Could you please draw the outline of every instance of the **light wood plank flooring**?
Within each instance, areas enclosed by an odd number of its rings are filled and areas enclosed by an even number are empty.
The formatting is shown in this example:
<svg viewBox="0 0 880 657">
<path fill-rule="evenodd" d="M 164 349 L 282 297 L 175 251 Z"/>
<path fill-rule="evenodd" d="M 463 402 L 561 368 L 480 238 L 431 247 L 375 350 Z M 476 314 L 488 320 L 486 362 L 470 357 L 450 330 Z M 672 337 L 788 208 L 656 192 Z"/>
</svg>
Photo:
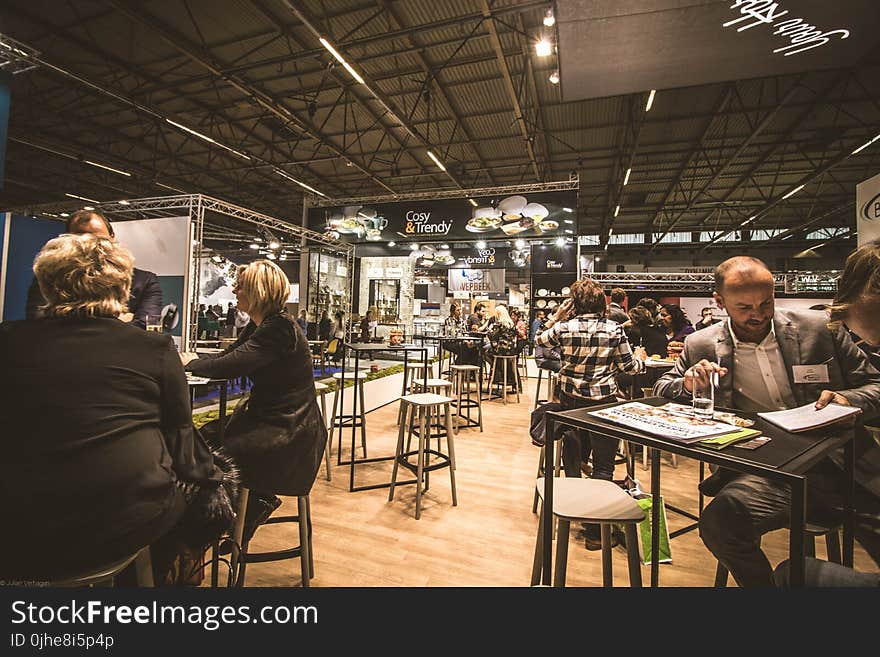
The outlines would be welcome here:
<svg viewBox="0 0 880 657">
<path fill-rule="evenodd" d="M 334 445 L 331 483 L 326 480 L 323 465 L 311 494 L 315 572 L 312 587 L 363 587 L 528 586 L 538 517 L 530 512 L 539 450 L 531 444 L 527 429 L 536 379 L 528 379 L 521 403 L 484 402 L 484 433 L 475 428 L 460 431 L 455 441 L 457 463 L 458 507 L 451 504 L 448 470 L 432 472 L 429 492 L 424 496 L 421 520 L 414 520 L 414 485 L 398 487 L 394 501 L 387 502 L 388 489 L 348 493 L 348 466 L 335 466 L 336 450 Z M 660 586 L 713 586 L 716 562 L 694 531 L 672 540 L 673 563 L 660 566 Z M 662 456 L 663 494 L 668 503 L 697 513 L 698 463 L 682 458 L 674 469 L 668 454 Z M 601 552 L 585 550 L 583 539 L 572 527 L 567 586 L 601 586 Z M 393 453 L 396 436 L 396 403 L 367 415 L 368 455 L 377 456 Z M 299 560 L 248 565 L 247 586 L 300 586 Z M 289 547 L 296 539 L 295 523 L 260 527 L 250 547 L 256 551 Z M 390 481 L 391 461 L 357 466 L 356 484 Z M 787 557 L 788 531 L 781 530 L 764 537 L 765 550 L 774 564 Z M 614 585 L 628 586 L 625 550 L 614 548 Z M 874 562 L 856 545 L 855 563 L 858 570 L 877 571 Z M 650 473 L 637 464 L 636 473 L 643 490 L 650 491 Z M 669 527 L 674 530 L 691 521 L 668 512 Z M 296 499 L 286 499 L 278 514 L 296 513 Z M 344 457 L 349 453 L 350 429 L 345 435 Z M 824 541 L 818 540 L 817 555 L 824 558 Z M 643 582 L 649 583 L 649 567 L 643 567 Z M 624 476 L 624 466 L 619 464 L 616 479 Z"/>
</svg>

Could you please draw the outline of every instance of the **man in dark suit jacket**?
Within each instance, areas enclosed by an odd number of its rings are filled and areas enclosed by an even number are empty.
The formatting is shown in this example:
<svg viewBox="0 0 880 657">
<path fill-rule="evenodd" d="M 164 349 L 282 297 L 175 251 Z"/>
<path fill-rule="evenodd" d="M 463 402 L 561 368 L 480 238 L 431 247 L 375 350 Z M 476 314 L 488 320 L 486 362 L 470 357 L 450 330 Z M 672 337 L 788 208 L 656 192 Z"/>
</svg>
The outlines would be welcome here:
<svg viewBox="0 0 880 657">
<path fill-rule="evenodd" d="M 128 322 L 145 330 L 148 316 L 158 318 L 162 315 L 163 303 L 162 293 L 158 278 L 155 273 L 134 268 L 128 308 L 129 312 L 119 318 Z M 100 210 L 82 210 L 75 213 L 67 220 L 65 232 L 76 234 L 90 233 L 115 241 L 115 234 L 110 222 Z M 45 302 L 35 278 L 28 291 L 25 315 L 27 319 L 36 319 L 42 316 L 40 308 Z"/>
<path fill-rule="evenodd" d="M 676 400 L 690 400 L 694 378 L 708 378 L 708 370 L 718 374 L 715 405 L 749 411 L 772 411 L 814 403 L 818 409 L 831 402 L 860 408 L 866 417 L 880 416 L 880 374 L 869 362 L 842 327 L 830 325 L 824 313 L 774 310 L 774 277 L 760 260 L 741 256 L 727 260 L 715 269 L 716 303 L 727 312 L 730 319 L 689 335 L 675 367 L 659 379 L 654 388 L 654 394 Z M 699 487 L 704 493 L 715 497 L 700 515 L 700 535 L 707 547 L 730 572 L 740 586 L 772 586 L 772 567 L 760 547 L 762 534 L 788 525 L 790 490 L 759 476 L 738 474 L 720 468 Z M 855 537 L 876 562 L 880 563 L 880 473 L 875 469 L 880 460 L 871 456 L 879 449 L 863 430 L 856 434 L 856 485 L 854 506 L 860 520 L 856 523 Z M 840 459 L 836 455 L 817 464 L 808 472 L 810 511 L 822 516 L 837 513 L 845 483 L 839 467 Z M 804 380 L 797 367 L 808 364 L 820 369 L 825 382 Z"/>
<path fill-rule="evenodd" d="M 621 325 L 627 322 L 629 318 L 623 306 L 626 302 L 627 296 L 626 292 L 621 288 L 614 288 L 611 293 L 611 302 L 608 307 L 607 317 Z"/>
</svg>

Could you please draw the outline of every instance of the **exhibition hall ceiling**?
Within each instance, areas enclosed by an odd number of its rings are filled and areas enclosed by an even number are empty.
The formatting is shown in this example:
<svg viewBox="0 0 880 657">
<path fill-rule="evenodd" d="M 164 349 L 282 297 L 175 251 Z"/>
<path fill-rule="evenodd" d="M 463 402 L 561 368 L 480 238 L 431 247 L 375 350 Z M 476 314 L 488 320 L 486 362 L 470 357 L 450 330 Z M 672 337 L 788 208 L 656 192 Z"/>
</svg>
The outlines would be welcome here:
<svg viewBox="0 0 880 657">
<path fill-rule="evenodd" d="M 1 58 L 9 59 L 11 102 L 5 177 L 0 206 L 13 207 L 76 196 L 101 201 L 179 193 L 204 193 L 300 223 L 304 193 L 343 199 L 580 179 L 575 224 L 580 234 L 663 233 L 852 225 L 855 185 L 880 171 L 880 141 L 852 154 L 880 133 L 880 18 L 875 1 L 763 0 L 493 1 L 291 0 L 142 0 L 6 0 L 0 8 Z M 544 39 L 550 54 L 539 56 L 535 46 Z"/>
</svg>

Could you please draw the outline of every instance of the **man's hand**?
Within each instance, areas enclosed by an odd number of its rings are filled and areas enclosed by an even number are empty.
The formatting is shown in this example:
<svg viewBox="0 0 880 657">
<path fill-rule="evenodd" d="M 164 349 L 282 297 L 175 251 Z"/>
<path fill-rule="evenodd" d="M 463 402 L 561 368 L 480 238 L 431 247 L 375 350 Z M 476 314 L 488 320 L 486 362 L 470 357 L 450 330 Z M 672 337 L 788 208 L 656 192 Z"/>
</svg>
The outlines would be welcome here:
<svg viewBox="0 0 880 657">
<path fill-rule="evenodd" d="M 194 353 L 188 352 L 180 352 L 179 356 L 183 365 L 186 366 L 189 362 L 193 360 L 198 359 L 198 355 Z"/>
<path fill-rule="evenodd" d="M 699 380 L 702 385 L 709 385 L 710 378 L 716 374 L 720 377 L 724 376 L 728 373 L 728 369 L 704 359 L 702 359 L 684 373 L 684 388 L 689 392 L 693 392 L 694 381 Z"/>
<path fill-rule="evenodd" d="M 822 409 L 830 403 L 834 403 L 849 406 L 851 405 L 848 399 L 834 391 L 828 390 L 823 390 L 815 404 L 817 410 Z"/>
<path fill-rule="evenodd" d="M 633 351 L 633 355 L 640 360 L 645 361 L 647 358 L 647 353 L 644 347 L 638 345 Z"/>
<path fill-rule="evenodd" d="M 564 301 L 557 309 L 555 313 L 551 317 L 554 323 L 566 321 L 571 318 L 574 308 L 573 300 L 569 298 Z"/>
</svg>

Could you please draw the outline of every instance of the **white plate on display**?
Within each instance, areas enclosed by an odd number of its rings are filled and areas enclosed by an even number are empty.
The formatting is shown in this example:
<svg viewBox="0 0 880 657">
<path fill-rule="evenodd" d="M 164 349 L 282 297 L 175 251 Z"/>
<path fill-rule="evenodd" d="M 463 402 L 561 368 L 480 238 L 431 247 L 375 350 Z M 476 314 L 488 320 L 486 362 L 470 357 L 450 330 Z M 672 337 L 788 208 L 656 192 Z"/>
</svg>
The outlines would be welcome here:
<svg viewBox="0 0 880 657">
<path fill-rule="evenodd" d="M 548 302 L 547 307 L 551 309 L 556 308 L 556 306 L 559 304 L 554 300 L 552 300 Z"/>
<path fill-rule="evenodd" d="M 466 224 L 466 230 L 479 233 L 492 231 L 498 228 L 501 222 L 500 219 L 487 217 L 475 217 Z"/>
<path fill-rule="evenodd" d="M 561 293 L 562 296 L 566 296 L 570 294 L 570 288 L 566 286 L 562 288 Z"/>
<path fill-rule="evenodd" d="M 521 214 L 523 209 L 527 206 L 527 199 L 522 196 L 516 195 L 505 198 L 501 201 L 498 206 L 500 210 L 506 214 Z"/>
<path fill-rule="evenodd" d="M 535 304 L 537 308 L 545 308 L 547 305 L 547 301 L 543 299 L 539 299 Z"/>
<path fill-rule="evenodd" d="M 537 228 L 543 232 L 558 229 L 559 225 L 558 221 L 552 220 L 545 220 L 536 224 L 536 228 Z"/>
<path fill-rule="evenodd" d="M 340 233 L 345 234 L 352 234 L 361 232 L 362 227 L 361 223 L 355 218 L 348 218 L 341 221 L 334 229 Z"/>
<path fill-rule="evenodd" d="M 523 208 L 521 212 L 523 216 L 531 217 L 537 221 L 540 221 L 549 215 L 549 210 L 544 206 L 538 203 L 529 203 Z"/>
<path fill-rule="evenodd" d="M 547 289 L 542 288 L 537 291 L 537 296 L 541 297 L 548 296 L 549 293 Z"/>
</svg>

